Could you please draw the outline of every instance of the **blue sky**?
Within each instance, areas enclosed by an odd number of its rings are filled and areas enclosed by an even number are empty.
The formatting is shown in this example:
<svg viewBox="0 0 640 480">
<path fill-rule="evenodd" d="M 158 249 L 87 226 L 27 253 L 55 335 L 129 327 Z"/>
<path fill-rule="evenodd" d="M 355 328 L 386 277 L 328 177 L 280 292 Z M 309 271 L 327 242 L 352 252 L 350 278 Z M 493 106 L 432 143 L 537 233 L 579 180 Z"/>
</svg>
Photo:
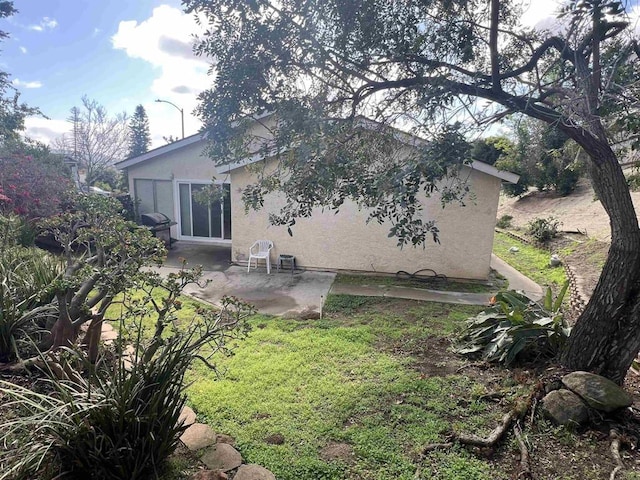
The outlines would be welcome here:
<svg viewBox="0 0 640 480">
<path fill-rule="evenodd" d="M 20 13 L 0 21 L 0 29 L 10 32 L 10 37 L 0 44 L 0 70 L 9 72 L 24 101 L 40 108 L 49 119 L 27 118 L 27 135 L 46 143 L 70 129 L 66 119 L 70 108 L 80 104 L 83 94 L 100 102 L 112 113 L 133 112 L 136 105 L 143 104 L 149 116 L 153 147 L 164 145 L 163 136 L 180 136 L 180 113 L 170 105 L 153 102 L 157 98 L 169 100 L 185 110 L 185 135 L 198 132 L 201 122 L 190 114 L 197 105 L 196 95 L 211 84 L 206 72 L 209 66 L 206 59 L 196 58 L 191 51 L 192 36 L 200 31 L 193 17 L 183 13 L 179 0 L 13 0 Z M 523 0 L 525 7 L 524 24 L 550 27 L 556 21 L 552 16 L 560 0 Z M 634 8 L 636 19 L 639 0 L 628 0 Z"/>
<path fill-rule="evenodd" d="M 80 104 L 83 94 L 99 101 L 112 113 L 125 111 L 131 114 L 137 104 L 143 104 L 149 114 L 154 146 L 163 145 L 162 135 L 180 136 L 180 113 L 171 106 L 152 102 L 157 98 L 166 99 L 184 108 L 186 135 L 196 133 L 200 123 L 189 114 L 195 106 L 197 92 L 207 87 L 206 62 L 193 56 L 190 49 L 191 35 L 198 32 L 193 17 L 182 13 L 179 1 L 163 0 L 16 0 L 14 4 L 20 13 L 3 21 L 1 29 L 9 32 L 11 36 L 0 45 L 0 68 L 10 73 L 25 102 L 42 110 L 51 120 L 29 119 L 27 123 L 29 135 L 45 142 L 67 130 L 66 118 L 71 107 Z"/>
</svg>

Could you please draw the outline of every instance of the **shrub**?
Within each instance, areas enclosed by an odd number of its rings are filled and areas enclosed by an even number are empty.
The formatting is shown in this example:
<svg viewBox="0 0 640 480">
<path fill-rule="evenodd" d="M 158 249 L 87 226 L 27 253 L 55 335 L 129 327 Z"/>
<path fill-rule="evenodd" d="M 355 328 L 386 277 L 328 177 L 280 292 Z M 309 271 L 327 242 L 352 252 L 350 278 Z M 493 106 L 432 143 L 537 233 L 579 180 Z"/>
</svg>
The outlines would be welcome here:
<svg viewBox="0 0 640 480">
<path fill-rule="evenodd" d="M 537 218 L 529 223 L 527 233 L 541 243 L 545 243 L 553 238 L 557 237 L 558 229 L 561 223 L 553 217 L 547 218 Z"/>
<path fill-rule="evenodd" d="M 524 295 L 514 291 L 502 292 L 496 295 L 492 306 L 467 321 L 467 326 L 456 351 L 464 355 L 481 354 L 486 361 L 494 361 L 510 365 L 516 360 L 535 359 L 540 357 L 551 358 L 558 354 L 569 336 L 570 330 L 563 318 L 561 311 L 561 305 L 568 287 L 567 281 L 554 302 L 550 288 L 548 288 L 542 304 L 534 302 Z"/>
<path fill-rule="evenodd" d="M 503 215 L 498 219 L 496 223 L 496 227 L 503 229 L 506 229 L 511 227 L 511 222 L 513 218 L 513 216 L 504 214 L 506 215 Z"/>
<path fill-rule="evenodd" d="M 178 421 L 185 399 L 184 374 L 196 358 L 215 370 L 214 355 L 230 353 L 230 343 L 246 334 L 244 319 L 252 312 L 244 303 L 232 298 L 223 298 L 221 310 L 200 309 L 185 330 L 177 328 L 175 313 L 181 306 L 177 298 L 184 285 L 200 275 L 198 271 L 184 270 L 165 279 L 152 274 L 149 281 L 167 293 L 160 301 L 150 302 L 154 289 L 149 286 L 149 297 L 127 302 L 127 312 L 121 320 L 115 358 L 104 355 L 94 362 L 84 350 L 63 348 L 40 359 L 47 377 L 44 393 L 0 381 L 0 395 L 12 400 L 4 403 L 25 413 L 20 417 L 4 422 L 0 442 L 6 449 L 0 449 L 0 479 L 65 477 L 110 480 L 156 478 L 166 459 L 175 449 L 184 428 Z M 144 325 L 151 312 L 157 313 L 154 333 L 149 339 L 144 333 Z M 123 345 L 130 343 L 133 347 L 131 353 L 123 355 Z M 170 324 L 174 327 L 168 332 L 164 329 Z M 42 471 L 45 464 L 49 472 Z"/>
<path fill-rule="evenodd" d="M 12 154 L 0 156 L 0 199 L 7 198 L 1 202 L 5 211 L 10 211 L 30 219 L 50 216 L 58 212 L 67 197 L 66 193 L 72 188 L 72 184 L 64 165 L 58 161 L 35 158 L 25 155 Z"/>
<path fill-rule="evenodd" d="M 630 190 L 635 192 L 640 190 L 640 173 L 633 173 L 629 175 L 628 175 L 626 180 Z"/>
</svg>

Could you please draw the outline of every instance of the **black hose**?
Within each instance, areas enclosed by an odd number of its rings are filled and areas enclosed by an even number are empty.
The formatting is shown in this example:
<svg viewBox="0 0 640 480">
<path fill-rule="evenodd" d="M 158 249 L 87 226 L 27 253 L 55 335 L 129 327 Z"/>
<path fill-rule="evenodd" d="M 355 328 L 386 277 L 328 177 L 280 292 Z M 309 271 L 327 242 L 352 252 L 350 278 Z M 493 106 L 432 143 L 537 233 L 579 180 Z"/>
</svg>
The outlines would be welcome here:
<svg viewBox="0 0 640 480">
<path fill-rule="evenodd" d="M 396 272 L 396 278 L 401 279 L 409 279 L 427 283 L 435 282 L 440 283 L 446 283 L 448 280 L 445 274 L 439 274 L 435 271 L 431 269 L 426 268 L 417 271 L 413 273 L 409 273 L 403 270 Z M 429 272 L 429 275 L 426 275 L 422 272 Z"/>
</svg>

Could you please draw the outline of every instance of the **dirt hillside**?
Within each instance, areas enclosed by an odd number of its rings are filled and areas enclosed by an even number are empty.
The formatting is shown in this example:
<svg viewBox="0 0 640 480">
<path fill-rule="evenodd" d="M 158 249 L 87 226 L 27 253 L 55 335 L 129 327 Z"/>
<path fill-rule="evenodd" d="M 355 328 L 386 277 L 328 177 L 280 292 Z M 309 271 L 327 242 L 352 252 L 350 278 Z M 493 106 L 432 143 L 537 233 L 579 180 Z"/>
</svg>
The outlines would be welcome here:
<svg viewBox="0 0 640 480">
<path fill-rule="evenodd" d="M 588 180 L 582 178 L 576 191 L 567 197 L 562 197 L 550 192 L 532 192 L 521 198 L 512 198 L 501 196 L 498 212 L 498 219 L 503 215 L 510 215 L 514 218 L 511 223 L 515 226 L 524 227 L 531 221 L 537 218 L 547 218 L 552 216 L 562 222 L 561 230 L 568 231 L 580 231 L 590 238 L 608 242 L 610 238 L 610 230 L 608 218 L 601 204 L 595 197 L 594 192 Z M 640 212 L 640 192 L 631 192 L 636 211 Z"/>
</svg>

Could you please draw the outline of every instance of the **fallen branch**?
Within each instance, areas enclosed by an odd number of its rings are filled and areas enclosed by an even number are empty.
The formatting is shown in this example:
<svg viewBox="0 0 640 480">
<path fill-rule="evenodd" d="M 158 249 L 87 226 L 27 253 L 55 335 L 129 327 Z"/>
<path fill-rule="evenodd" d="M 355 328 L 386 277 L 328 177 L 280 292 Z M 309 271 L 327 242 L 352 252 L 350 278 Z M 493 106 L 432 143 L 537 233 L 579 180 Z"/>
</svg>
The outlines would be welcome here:
<svg viewBox="0 0 640 480">
<path fill-rule="evenodd" d="M 525 443 L 522 435 L 522 431 L 518 423 L 514 427 L 514 433 L 518 443 L 521 454 L 520 463 L 520 473 L 518 474 L 518 478 L 528 480 L 532 479 L 531 469 L 530 468 L 529 453 L 527 447 Z"/>
<path fill-rule="evenodd" d="M 620 437 L 618 433 L 615 429 L 611 429 L 609 435 L 611 439 L 610 451 L 615 462 L 616 466 L 612 471 L 610 475 L 609 480 L 615 480 L 616 474 L 624 468 L 621 457 L 620 452 L 621 441 Z"/>
<path fill-rule="evenodd" d="M 447 442 L 443 443 L 435 443 L 429 444 L 424 447 L 421 452 L 421 456 L 424 456 L 425 454 L 435 450 L 452 448 L 453 444 L 452 442 Z"/>
<path fill-rule="evenodd" d="M 468 445 L 487 448 L 488 447 L 493 447 L 504 435 L 510 425 L 516 417 L 518 413 L 514 410 L 511 410 L 510 412 L 504 415 L 500 424 L 491 433 L 488 437 L 482 438 L 475 435 L 455 434 L 454 439 L 464 445 Z"/>
</svg>

